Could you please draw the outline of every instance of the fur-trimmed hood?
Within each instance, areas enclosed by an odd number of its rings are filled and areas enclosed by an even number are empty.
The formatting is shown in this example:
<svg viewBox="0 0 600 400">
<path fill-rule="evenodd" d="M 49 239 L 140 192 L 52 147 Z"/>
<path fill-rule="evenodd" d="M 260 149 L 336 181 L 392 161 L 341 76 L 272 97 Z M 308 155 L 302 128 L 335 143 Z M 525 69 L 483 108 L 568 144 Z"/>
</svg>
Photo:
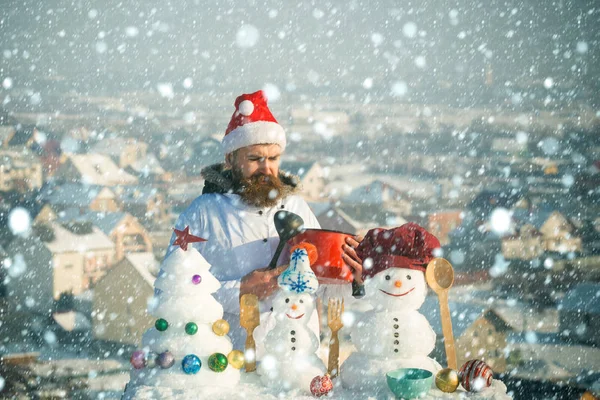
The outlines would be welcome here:
<svg viewBox="0 0 600 400">
<path fill-rule="evenodd" d="M 211 193 L 219 193 L 217 194 L 231 193 L 233 188 L 232 175 L 232 170 L 226 169 L 224 163 L 210 165 L 202 169 L 201 174 L 205 181 L 202 194 Z M 297 193 L 300 189 L 300 179 L 295 175 L 279 170 L 279 178 L 283 184 L 284 190 L 284 197 Z"/>
</svg>

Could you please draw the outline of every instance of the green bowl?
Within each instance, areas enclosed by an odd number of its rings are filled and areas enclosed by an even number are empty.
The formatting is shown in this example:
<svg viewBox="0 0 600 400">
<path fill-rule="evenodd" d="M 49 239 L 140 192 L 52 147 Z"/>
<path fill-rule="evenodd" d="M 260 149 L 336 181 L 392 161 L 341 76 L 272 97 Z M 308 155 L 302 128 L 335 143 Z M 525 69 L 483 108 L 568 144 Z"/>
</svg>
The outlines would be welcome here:
<svg viewBox="0 0 600 400">
<path fill-rule="evenodd" d="M 431 388 L 433 381 L 433 373 L 427 370 L 414 368 L 402 368 L 387 373 L 386 375 L 387 385 L 397 398 L 404 399 L 414 399 L 423 396 L 428 393 Z"/>
</svg>

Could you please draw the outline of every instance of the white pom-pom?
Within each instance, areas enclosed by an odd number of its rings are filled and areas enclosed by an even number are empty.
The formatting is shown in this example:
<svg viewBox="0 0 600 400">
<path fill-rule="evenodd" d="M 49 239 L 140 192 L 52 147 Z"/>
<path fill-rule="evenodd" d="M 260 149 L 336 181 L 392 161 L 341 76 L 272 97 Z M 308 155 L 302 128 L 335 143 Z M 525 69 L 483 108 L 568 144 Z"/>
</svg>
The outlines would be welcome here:
<svg viewBox="0 0 600 400">
<path fill-rule="evenodd" d="M 238 109 L 239 113 L 245 116 L 247 116 L 251 115 L 254 110 L 254 104 L 249 100 L 244 100 L 239 104 Z"/>
</svg>

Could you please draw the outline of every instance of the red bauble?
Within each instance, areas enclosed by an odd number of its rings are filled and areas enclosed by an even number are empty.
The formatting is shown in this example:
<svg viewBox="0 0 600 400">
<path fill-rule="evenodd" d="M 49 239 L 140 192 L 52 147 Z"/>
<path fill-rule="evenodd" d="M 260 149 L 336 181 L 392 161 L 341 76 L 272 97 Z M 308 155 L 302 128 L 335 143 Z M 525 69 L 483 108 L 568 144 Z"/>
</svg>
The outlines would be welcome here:
<svg viewBox="0 0 600 400">
<path fill-rule="evenodd" d="M 460 369 L 458 373 L 461 384 L 467 391 L 474 392 L 478 392 L 492 385 L 493 371 L 486 363 L 480 360 L 469 360 Z"/>
<path fill-rule="evenodd" d="M 333 388 L 333 384 L 330 377 L 327 374 L 323 376 L 317 376 L 311 381 L 310 388 L 311 393 L 316 397 L 319 397 L 325 395 L 330 392 Z"/>
</svg>

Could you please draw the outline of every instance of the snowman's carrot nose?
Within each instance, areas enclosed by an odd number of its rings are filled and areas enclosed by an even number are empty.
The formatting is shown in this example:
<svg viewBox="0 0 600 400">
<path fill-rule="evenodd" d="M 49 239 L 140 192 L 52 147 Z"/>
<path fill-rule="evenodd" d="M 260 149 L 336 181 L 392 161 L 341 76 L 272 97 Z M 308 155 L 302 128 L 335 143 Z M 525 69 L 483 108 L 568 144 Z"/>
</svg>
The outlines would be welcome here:
<svg viewBox="0 0 600 400">
<path fill-rule="evenodd" d="M 295 304 L 294 303 L 291 307 L 291 309 L 295 311 L 296 309 L 297 311 L 298 306 Z"/>
<path fill-rule="evenodd" d="M 398 288 L 400 288 L 402 285 L 402 281 L 398 280 L 399 281 L 395 281 L 394 286 Z"/>
</svg>

